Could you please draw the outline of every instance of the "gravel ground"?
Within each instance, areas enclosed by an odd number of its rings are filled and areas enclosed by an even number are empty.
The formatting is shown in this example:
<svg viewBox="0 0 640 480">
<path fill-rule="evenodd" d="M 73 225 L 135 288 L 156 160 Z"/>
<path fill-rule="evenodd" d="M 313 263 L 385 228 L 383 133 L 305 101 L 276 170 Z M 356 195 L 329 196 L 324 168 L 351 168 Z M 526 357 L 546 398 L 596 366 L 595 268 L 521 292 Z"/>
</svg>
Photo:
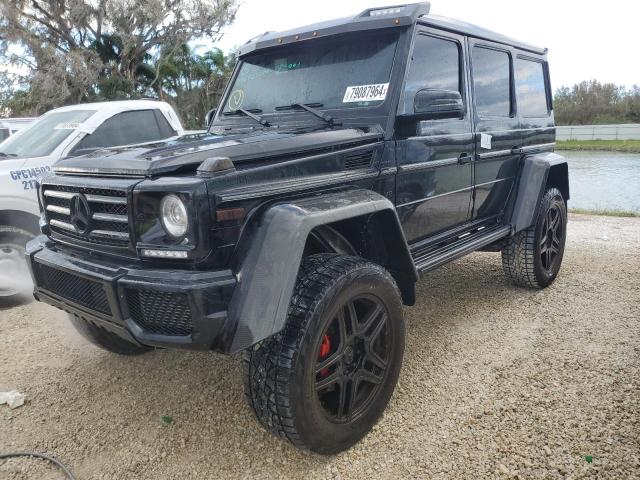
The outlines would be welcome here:
<svg viewBox="0 0 640 480">
<path fill-rule="evenodd" d="M 262 431 L 242 397 L 240 358 L 210 354 L 158 351 L 136 358 L 118 358 L 83 342 L 66 322 L 64 314 L 39 302 L 0 312 L 0 390 L 17 389 L 27 395 L 27 404 L 15 410 L 0 405 L 0 453 L 23 450 L 53 453 L 70 467 L 79 479 L 270 478 L 586 478 L 640 479 L 640 219 L 571 215 L 565 264 L 555 284 L 544 292 L 511 287 L 502 276 L 499 254 L 477 253 L 435 271 L 418 285 L 418 306 L 407 309 L 408 335 L 404 364 L 398 387 L 382 420 L 362 442 L 343 454 L 327 458 L 300 451 Z M 38 459 L 0 461 L 0 479 L 63 478 L 56 470 Z M 164 424 L 161 416 L 172 416 L 172 423 Z"/>
</svg>

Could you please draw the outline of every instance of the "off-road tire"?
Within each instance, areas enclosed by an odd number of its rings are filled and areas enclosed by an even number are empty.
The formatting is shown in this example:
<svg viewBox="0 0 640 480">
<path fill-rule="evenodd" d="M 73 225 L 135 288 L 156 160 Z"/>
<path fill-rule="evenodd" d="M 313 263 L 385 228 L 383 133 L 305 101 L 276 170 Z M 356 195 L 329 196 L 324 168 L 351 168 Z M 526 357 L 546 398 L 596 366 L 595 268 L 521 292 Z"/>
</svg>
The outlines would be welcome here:
<svg viewBox="0 0 640 480">
<path fill-rule="evenodd" d="M 121 338 L 115 334 L 110 332 L 105 329 L 72 314 L 69 314 L 69 318 L 73 326 L 77 332 L 90 342 L 104 350 L 120 355 L 128 356 L 139 355 L 147 352 L 153 349 L 148 347 L 136 345 Z"/>
<path fill-rule="evenodd" d="M 305 258 L 300 268 L 285 327 L 281 332 L 259 343 L 245 352 L 243 364 L 245 396 L 260 422 L 268 431 L 291 442 L 296 446 L 324 454 L 336 453 L 348 448 L 364 437 L 381 416 L 393 393 L 401 366 L 404 349 L 404 325 L 400 293 L 392 276 L 382 267 L 358 257 L 329 254 L 318 254 Z M 387 313 L 385 335 L 389 335 L 389 360 L 384 378 L 359 417 L 339 424 L 331 421 L 316 397 L 316 367 L 317 353 L 324 330 L 336 317 L 336 313 L 347 300 L 355 298 L 365 290 L 381 300 L 380 304 Z"/>
<path fill-rule="evenodd" d="M 516 234 L 510 238 L 507 244 L 502 250 L 502 264 L 505 275 L 517 286 L 536 288 L 544 288 L 550 285 L 556 278 L 560 269 L 564 253 L 566 238 L 567 213 L 566 204 L 560 191 L 555 188 L 550 188 L 545 193 L 540 202 L 536 221 L 531 227 Z M 559 231 L 561 236 L 555 260 L 549 269 L 544 266 L 541 253 L 541 241 L 544 237 L 545 218 L 552 208 L 560 214 L 560 222 Z"/>
<path fill-rule="evenodd" d="M 24 257 L 25 247 L 26 243 L 35 237 L 31 232 L 17 227 L 6 225 L 0 225 L 0 249 L 6 248 L 11 251 L 11 255 L 20 257 L 19 261 L 24 263 L 19 265 L 20 272 L 11 272 L 0 271 L 0 281 L 4 282 L 9 281 L 18 283 L 17 287 L 11 291 L 0 291 L 0 307 L 12 307 L 27 303 L 33 300 L 33 288 Z M 16 273 L 19 273 L 18 278 L 16 278 Z M 11 262 L 14 266 L 16 262 Z"/>
</svg>

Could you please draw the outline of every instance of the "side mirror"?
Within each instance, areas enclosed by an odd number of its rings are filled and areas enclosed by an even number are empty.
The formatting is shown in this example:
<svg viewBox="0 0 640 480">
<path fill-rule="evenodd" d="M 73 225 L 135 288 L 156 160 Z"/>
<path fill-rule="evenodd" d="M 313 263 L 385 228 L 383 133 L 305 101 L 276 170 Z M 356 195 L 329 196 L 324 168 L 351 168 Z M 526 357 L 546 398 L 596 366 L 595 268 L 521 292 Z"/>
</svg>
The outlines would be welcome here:
<svg viewBox="0 0 640 480">
<path fill-rule="evenodd" d="M 434 119 L 457 118 L 462 118 L 465 112 L 463 100 L 461 94 L 457 91 L 437 89 L 422 89 L 417 92 L 414 98 L 414 114 L 417 119 Z"/>
<path fill-rule="evenodd" d="M 205 128 L 209 128 L 217 111 L 217 109 L 215 108 L 210 110 L 209 110 L 205 116 Z"/>
</svg>

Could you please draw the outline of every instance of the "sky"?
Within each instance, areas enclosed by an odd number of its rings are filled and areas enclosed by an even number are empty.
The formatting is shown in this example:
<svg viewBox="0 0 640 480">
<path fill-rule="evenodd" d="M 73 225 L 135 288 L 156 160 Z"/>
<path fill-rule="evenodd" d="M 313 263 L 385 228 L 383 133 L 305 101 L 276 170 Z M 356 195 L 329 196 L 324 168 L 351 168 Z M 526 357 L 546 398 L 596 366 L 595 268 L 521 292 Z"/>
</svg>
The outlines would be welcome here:
<svg viewBox="0 0 640 480">
<path fill-rule="evenodd" d="M 470 22 L 537 46 L 547 47 L 553 87 L 570 86 L 583 80 L 593 79 L 629 86 L 640 83 L 640 56 L 637 51 L 640 41 L 640 3 L 635 0 L 580 1 L 576 0 L 432 0 L 431 13 Z M 227 52 L 243 44 L 249 39 L 266 31 L 279 31 L 331 19 L 356 15 L 367 8 L 393 5 L 395 0 L 240 0 L 240 8 L 235 22 L 224 30 L 224 34 L 217 46 Z"/>
</svg>

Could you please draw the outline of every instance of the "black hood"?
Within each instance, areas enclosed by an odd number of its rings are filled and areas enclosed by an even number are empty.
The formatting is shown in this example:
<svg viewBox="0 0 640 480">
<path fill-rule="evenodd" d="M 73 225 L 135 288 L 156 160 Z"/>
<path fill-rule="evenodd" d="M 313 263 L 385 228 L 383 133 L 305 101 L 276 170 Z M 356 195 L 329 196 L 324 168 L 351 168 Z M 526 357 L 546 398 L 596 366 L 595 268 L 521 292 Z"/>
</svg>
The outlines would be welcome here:
<svg viewBox="0 0 640 480">
<path fill-rule="evenodd" d="M 116 148 L 98 150 L 86 155 L 62 159 L 55 164 L 53 169 L 56 173 L 110 175 L 153 176 L 171 172 L 195 170 L 204 160 L 214 157 L 229 157 L 237 166 L 249 161 L 270 160 L 283 156 L 304 155 L 342 149 L 377 141 L 382 138 L 382 131 L 377 128 L 348 128 L 306 132 L 267 130 L 231 135 L 189 135 L 176 140 L 139 147 Z"/>
</svg>

